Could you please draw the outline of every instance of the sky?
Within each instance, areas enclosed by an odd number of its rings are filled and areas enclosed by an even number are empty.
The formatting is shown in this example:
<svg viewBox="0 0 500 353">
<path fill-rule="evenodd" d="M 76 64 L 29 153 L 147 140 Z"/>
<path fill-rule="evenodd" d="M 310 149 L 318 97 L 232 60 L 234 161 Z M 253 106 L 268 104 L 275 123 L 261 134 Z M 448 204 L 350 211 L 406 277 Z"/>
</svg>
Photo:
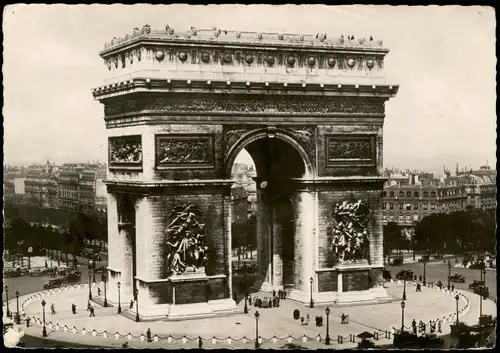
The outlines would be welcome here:
<svg viewBox="0 0 500 353">
<path fill-rule="evenodd" d="M 57 163 L 76 161 L 106 161 L 104 113 L 102 105 L 93 99 L 91 89 L 103 84 L 107 71 L 98 54 L 113 37 L 120 37 L 147 23 L 154 29 L 163 29 L 167 24 L 178 31 L 188 30 L 192 26 L 202 29 L 215 27 L 230 30 L 299 33 L 307 34 L 328 33 L 330 38 L 342 34 L 381 39 L 390 52 L 384 60 L 388 84 L 400 84 L 398 95 L 386 103 L 386 117 L 384 125 L 384 166 L 424 170 L 439 173 L 445 164 L 454 172 L 456 162 L 460 167 L 477 168 L 488 161 L 490 166 L 496 165 L 496 96 L 495 17 L 493 8 L 483 7 L 435 6 L 417 7 L 399 6 L 251 5 L 194 6 L 196 5 L 11 5 L 4 8 L 3 18 L 4 46 L 3 67 L 4 83 L 4 163 L 42 163 L 49 159 Z"/>
</svg>

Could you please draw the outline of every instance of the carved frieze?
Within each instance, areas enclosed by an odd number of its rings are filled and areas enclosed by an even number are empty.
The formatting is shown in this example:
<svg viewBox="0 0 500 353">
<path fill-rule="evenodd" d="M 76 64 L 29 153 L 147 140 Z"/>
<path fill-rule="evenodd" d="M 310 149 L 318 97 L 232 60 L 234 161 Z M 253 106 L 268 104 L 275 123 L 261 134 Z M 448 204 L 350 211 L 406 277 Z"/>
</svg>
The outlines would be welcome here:
<svg viewBox="0 0 500 353">
<path fill-rule="evenodd" d="M 376 163 L 375 146 L 375 135 L 325 135 L 326 161 L 326 165 L 351 164 L 373 165 Z"/>
<path fill-rule="evenodd" d="M 142 162 L 142 150 L 141 135 L 133 135 L 135 136 L 130 136 L 110 137 L 108 140 L 108 145 L 109 163 L 110 167 L 131 166 L 141 166 Z"/>
<path fill-rule="evenodd" d="M 295 139 L 304 149 L 313 163 L 316 158 L 316 128 L 308 126 L 309 127 L 302 127 L 286 128 L 285 130 L 289 132 Z"/>
<path fill-rule="evenodd" d="M 106 116 L 111 116 L 137 112 L 214 112 L 261 113 L 308 113 L 312 115 L 317 114 L 354 114 L 367 115 L 374 114 L 379 115 L 384 113 L 384 101 L 378 98 L 356 97 L 275 97 L 271 99 L 267 96 L 235 96 L 230 99 L 225 97 L 209 98 L 198 97 L 190 99 L 186 98 L 148 98 L 136 99 L 132 101 L 111 103 L 106 105 L 105 112 Z"/>
<path fill-rule="evenodd" d="M 194 167 L 198 166 L 213 167 L 215 159 L 214 140 L 214 135 L 156 135 L 156 164 L 157 168 L 166 168 L 180 166 L 187 166 Z"/>
</svg>

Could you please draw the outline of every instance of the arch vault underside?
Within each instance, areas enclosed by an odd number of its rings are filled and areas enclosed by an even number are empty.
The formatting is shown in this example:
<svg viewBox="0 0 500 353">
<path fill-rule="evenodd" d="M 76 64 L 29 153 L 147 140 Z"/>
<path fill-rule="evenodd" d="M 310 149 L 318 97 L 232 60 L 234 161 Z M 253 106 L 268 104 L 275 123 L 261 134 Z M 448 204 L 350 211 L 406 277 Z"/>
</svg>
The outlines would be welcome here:
<svg viewBox="0 0 500 353">
<path fill-rule="evenodd" d="M 110 78 L 105 85 L 93 90 L 93 94 L 104 106 L 109 151 L 108 172 L 109 301 L 119 301 L 115 283 L 120 281 L 124 290 L 120 299 L 125 303 L 138 294 L 141 317 L 165 319 L 236 311 L 231 276 L 231 168 L 238 153 L 244 148 L 253 156 L 257 170 L 258 235 L 259 289 L 266 291 L 286 287 L 291 299 L 306 303 L 313 297 L 316 303 L 371 302 L 388 298 L 380 283 L 383 265 L 382 232 L 382 144 L 385 101 L 396 94 L 397 86 L 386 85 L 382 79 L 383 58 L 387 51 L 372 43 L 332 43 L 311 39 L 310 45 L 276 44 L 274 38 L 259 38 L 276 51 L 245 42 L 244 36 L 230 33 L 207 44 L 203 37 L 214 35 L 211 31 L 173 37 L 169 31 L 151 31 L 146 25 L 138 34 L 109 44 L 101 54 L 110 72 Z M 194 227 L 187 235 L 178 230 Z"/>
</svg>

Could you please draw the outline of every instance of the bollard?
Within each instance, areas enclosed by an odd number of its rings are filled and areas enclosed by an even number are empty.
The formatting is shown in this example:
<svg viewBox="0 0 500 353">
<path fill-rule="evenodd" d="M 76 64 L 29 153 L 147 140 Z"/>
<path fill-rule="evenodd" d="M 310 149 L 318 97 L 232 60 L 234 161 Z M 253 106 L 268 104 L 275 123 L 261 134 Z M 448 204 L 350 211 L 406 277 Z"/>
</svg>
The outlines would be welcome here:
<svg viewBox="0 0 500 353">
<path fill-rule="evenodd" d="M 232 339 L 230 338 L 227 339 L 227 344 L 231 345 L 232 343 Z"/>
<path fill-rule="evenodd" d="M 156 334 L 154 337 L 154 342 L 158 342 L 158 337 Z"/>
<path fill-rule="evenodd" d="M 186 337 L 183 337 L 181 340 L 183 344 L 187 343 L 187 341 Z"/>
<path fill-rule="evenodd" d="M 307 342 L 307 336 L 304 335 L 302 339 L 302 342 Z"/>
<path fill-rule="evenodd" d="M 167 343 L 172 343 L 173 340 L 171 336 L 168 336 L 167 339 Z"/>
<path fill-rule="evenodd" d="M 211 341 L 213 343 L 211 344 L 216 344 L 217 342 L 217 341 L 214 336 Z"/>
<path fill-rule="evenodd" d="M 273 343 L 277 343 L 277 338 L 275 337 L 273 337 L 272 340 Z"/>
<path fill-rule="evenodd" d="M 288 343 L 292 343 L 293 341 L 292 337 L 289 337 L 287 340 Z"/>
<path fill-rule="evenodd" d="M 338 343 L 342 344 L 342 336 L 338 335 Z"/>
</svg>

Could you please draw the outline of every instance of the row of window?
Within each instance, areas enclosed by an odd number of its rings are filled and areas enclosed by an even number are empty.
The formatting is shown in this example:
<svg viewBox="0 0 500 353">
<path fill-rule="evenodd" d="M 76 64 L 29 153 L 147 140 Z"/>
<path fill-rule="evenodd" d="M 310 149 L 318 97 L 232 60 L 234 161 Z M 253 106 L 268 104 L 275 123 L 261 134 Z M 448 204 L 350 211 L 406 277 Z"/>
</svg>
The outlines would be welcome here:
<svg viewBox="0 0 500 353">
<path fill-rule="evenodd" d="M 417 215 L 412 215 L 414 216 L 409 215 L 403 216 L 401 215 L 397 217 L 398 223 L 405 223 L 403 222 L 409 223 L 418 222 L 419 220 L 419 216 Z M 384 214 L 383 218 L 383 222 L 388 222 L 386 221 L 393 222 L 395 221 L 395 216 L 385 216 Z"/>
<path fill-rule="evenodd" d="M 399 210 L 406 210 L 408 211 L 414 209 L 412 210 L 417 210 L 421 209 L 426 210 L 430 209 L 431 210 L 435 210 L 436 208 L 436 204 L 431 204 L 423 203 L 425 204 L 414 203 L 412 209 L 412 204 L 408 203 L 399 203 Z M 396 207 L 394 203 L 384 203 L 384 209 L 387 210 L 394 210 L 395 208 Z"/>
<path fill-rule="evenodd" d="M 403 191 L 399 191 L 399 197 L 404 197 L 406 193 L 406 197 L 412 197 L 412 191 Z M 429 195 L 431 195 L 430 197 L 436 197 L 436 193 L 435 191 L 431 191 L 430 193 L 428 191 L 424 191 L 423 193 L 423 197 L 429 197 Z M 384 191 L 383 194 L 384 197 L 388 197 L 386 196 L 389 195 L 391 197 L 395 197 L 396 195 L 395 191 L 391 191 L 388 193 L 386 192 L 388 191 Z M 420 196 L 420 192 L 418 191 L 414 191 L 413 194 L 413 196 L 419 198 Z"/>
</svg>

